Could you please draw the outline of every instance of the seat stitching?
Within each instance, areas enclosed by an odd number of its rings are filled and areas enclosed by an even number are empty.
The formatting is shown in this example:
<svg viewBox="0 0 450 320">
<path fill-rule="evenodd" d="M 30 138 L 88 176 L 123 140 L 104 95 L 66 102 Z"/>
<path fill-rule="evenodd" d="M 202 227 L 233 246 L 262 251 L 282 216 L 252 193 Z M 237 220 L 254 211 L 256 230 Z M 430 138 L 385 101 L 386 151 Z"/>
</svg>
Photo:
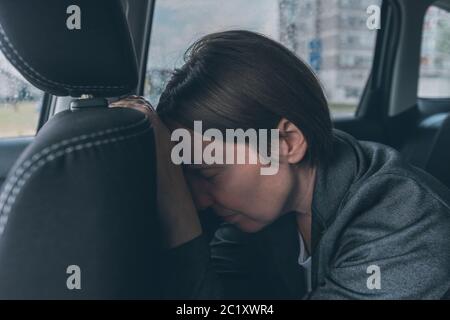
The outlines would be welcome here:
<svg viewBox="0 0 450 320">
<path fill-rule="evenodd" d="M 56 150 L 61 147 L 69 144 L 92 138 L 95 138 L 104 135 L 135 128 L 148 121 L 147 115 L 145 115 L 143 119 L 137 122 L 130 125 L 107 129 L 96 132 L 89 134 L 85 134 L 60 141 L 43 149 L 37 153 L 32 156 L 21 164 L 14 172 L 13 176 L 6 181 L 4 187 L 2 194 L 0 196 L 0 204 L 4 201 L 8 194 L 12 189 L 14 185 L 20 177 L 32 164 L 34 162 L 38 161 L 42 157 L 51 152 Z"/>
<path fill-rule="evenodd" d="M 33 163 L 37 161 L 42 157 L 51 152 L 55 151 L 59 148 L 66 145 L 88 139 L 98 137 L 104 135 L 118 132 L 130 129 L 137 127 L 149 120 L 146 114 L 144 118 L 133 124 L 125 126 L 103 130 L 89 134 L 85 134 L 75 137 L 68 139 L 63 140 L 58 142 L 43 149 L 37 153 L 32 156 L 27 160 L 22 163 L 14 172 L 13 176 L 6 181 L 4 187 L 2 194 L 0 196 L 0 204 L 4 201 L 8 194 L 12 189 L 14 185 L 20 177 Z"/>
<path fill-rule="evenodd" d="M 18 182 L 23 174 L 35 163 L 41 160 L 41 158 L 52 152 L 56 152 L 59 148 L 88 139 L 101 137 L 101 136 L 118 132 L 138 127 L 149 120 L 146 114 L 143 119 L 139 121 L 129 125 L 113 128 L 108 129 L 99 131 L 88 134 L 84 134 L 79 136 L 68 139 L 63 140 L 53 144 L 43 149 L 34 155 L 29 159 L 25 161 L 16 169 L 11 177 L 6 180 L 4 186 L 3 191 L 0 195 L 0 221 L 1 217 L 2 208 L 14 187 Z"/>
<path fill-rule="evenodd" d="M 92 148 L 100 145 L 104 145 L 122 141 L 144 134 L 152 128 L 148 127 L 140 132 L 128 135 L 123 135 L 118 137 L 110 138 L 77 144 L 54 152 L 47 155 L 45 158 L 34 161 L 23 174 L 23 176 L 19 179 L 14 187 L 4 200 L 0 202 L 0 236 L 2 235 L 5 226 L 7 222 L 10 211 L 16 200 L 19 193 L 28 180 L 38 169 L 62 156 L 79 151 Z"/>
</svg>

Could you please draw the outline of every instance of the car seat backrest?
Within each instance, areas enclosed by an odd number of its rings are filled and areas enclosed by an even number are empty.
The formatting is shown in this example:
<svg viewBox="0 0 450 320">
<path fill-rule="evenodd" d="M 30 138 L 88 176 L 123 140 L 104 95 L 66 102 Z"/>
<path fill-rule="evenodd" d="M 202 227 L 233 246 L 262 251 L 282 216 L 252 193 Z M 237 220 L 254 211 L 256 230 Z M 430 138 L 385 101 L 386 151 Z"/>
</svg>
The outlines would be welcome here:
<svg viewBox="0 0 450 320">
<path fill-rule="evenodd" d="M 450 113 L 442 113 L 431 115 L 419 121 L 415 129 L 410 131 L 407 137 L 399 148 L 404 157 L 412 164 L 425 170 L 450 188 Z"/>
<path fill-rule="evenodd" d="M 160 292 L 159 270 L 160 238 L 156 212 L 156 173 L 153 131 L 146 115 L 137 111 L 124 108 L 108 108 L 105 97 L 121 95 L 133 90 L 137 82 L 136 59 L 120 1 L 110 0 L 47 0 L 44 5 L 27 1 L 0 1 L 0 46 L 5 55 L 29 81 L 41 89 L 54 94 L 79 96 L 85 93 L 89 98 L 75 101 L 72 109 L 59 113 L 49 120 L 13 166 L 0 192 L 0 299 L 110 299 L 157 298 Z M 75 3 L 81 10 L 81 30 L 66 30 L 66 8 Z"/>
</svg>

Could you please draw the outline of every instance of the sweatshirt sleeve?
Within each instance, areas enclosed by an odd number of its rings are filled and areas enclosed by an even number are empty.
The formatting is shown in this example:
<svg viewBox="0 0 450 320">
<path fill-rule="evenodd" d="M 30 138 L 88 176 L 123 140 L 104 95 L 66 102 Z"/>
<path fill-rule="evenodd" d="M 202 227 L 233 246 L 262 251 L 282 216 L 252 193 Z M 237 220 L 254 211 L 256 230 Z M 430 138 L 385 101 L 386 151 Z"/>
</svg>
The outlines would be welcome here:
<svg viewBox="0 0 450 320">
<path fill-rule="evenodd" d="M 178 247 L 168 250 L 163 257 L 163 271 L 164 277 L 163 286 L 164 298 L 171 299 L 219 299 L 223 298 L 222 287 L 220 280 L 213 268 L 211 261 L 210 249 L 205 235 L 203 234 L 196 238 Z"/>
<path fill-rule="evenodd" d="M 275 280 L 273 272 L 264 266 L 270 265 L 265 258 L 259 254 L 255 243 L 256 237 L 240 231 L 230 224 L 223 224 L 216 232 L 210 243 L 204 234 L 176 248 L 169 250 L 164 257 L 164 285 L 165 299 L 230 299 L 239 300 L 272 298 L 275 296 L 282 295 L 279 282 Z"/>
</svg>

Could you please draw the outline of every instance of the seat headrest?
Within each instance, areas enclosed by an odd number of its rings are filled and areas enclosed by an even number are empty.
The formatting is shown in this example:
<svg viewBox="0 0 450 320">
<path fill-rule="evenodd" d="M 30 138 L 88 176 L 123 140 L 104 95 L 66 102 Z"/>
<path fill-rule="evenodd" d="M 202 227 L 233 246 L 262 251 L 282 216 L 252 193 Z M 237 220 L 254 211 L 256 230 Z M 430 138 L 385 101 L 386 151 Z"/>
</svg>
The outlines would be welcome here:
<svg viewBox="0 0 450 320">
<path fill-rule="evenodd" d="M 76 97 L 86 93 L 98 97 L 110 97 L 129 93 L 136 87 L 138 76 L 136 57 L 125 15 L 120 0 L 48 0 L 38 3 L 19 0 L 17 1 L 0 1 L 0 48 L 8 59 L 27 80 L 40 89 L 55 95 Z"/>
</svg>

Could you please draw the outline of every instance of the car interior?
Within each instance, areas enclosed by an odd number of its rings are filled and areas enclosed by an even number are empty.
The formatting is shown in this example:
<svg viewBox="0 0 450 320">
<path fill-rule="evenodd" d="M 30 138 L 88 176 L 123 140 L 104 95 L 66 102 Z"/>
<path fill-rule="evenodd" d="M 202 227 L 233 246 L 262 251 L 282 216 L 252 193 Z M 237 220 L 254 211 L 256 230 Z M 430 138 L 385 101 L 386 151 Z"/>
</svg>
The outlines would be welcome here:
<svg viewBox="0 0 450 320">
<path fill-rule="evenodd" d="M 160 264 L 161 245 L 156 212 L 156 175 L 165 173 L 156 171 L 153 132 L 146 116 L 134 110 L 107 107 L 110 101 L 131 94 L 146 96 L 148 70 L 152 63 L 151 47 L 159 32 L 156 16 L 160 0 L 75 0 L 46 0 L 44 5 L 32 5 L 24 1 L 0 1 L 0 49 L 13 68 L 29 83 L 41 91 L 35 134 L 0 138 L 0 299 L 153 299 L 161 297 L 163 283 L 157 273 L 165 266 Z M 450 79 L 444 85 L 447 95 L 435 97 L 419 94 L 425 16 L 431 6 L 450 13 L 450 0 L 383 0 L 381 6 L 382 26 L 376 33 L 369 73 L 364 82 L 355 114 L 332 118 L 335 128 L 349 133 L 358 139 L 382 143 L 395 148 L 412 164 L 428 172 L 450 188 Z M 67 266 L 78 265 L 89 272 L 83 273 L 85 287 L 80 291 L 66 289 Z M 82 28 L 77 33 L 65 28 L 66 8 L 73 4 L 82 8 Z M 204 231 L 211 237 L 221 221 L 208 212 L 201 212 Z M 450 71 L 448 60 L 441 69 Z"/>
</svg>

